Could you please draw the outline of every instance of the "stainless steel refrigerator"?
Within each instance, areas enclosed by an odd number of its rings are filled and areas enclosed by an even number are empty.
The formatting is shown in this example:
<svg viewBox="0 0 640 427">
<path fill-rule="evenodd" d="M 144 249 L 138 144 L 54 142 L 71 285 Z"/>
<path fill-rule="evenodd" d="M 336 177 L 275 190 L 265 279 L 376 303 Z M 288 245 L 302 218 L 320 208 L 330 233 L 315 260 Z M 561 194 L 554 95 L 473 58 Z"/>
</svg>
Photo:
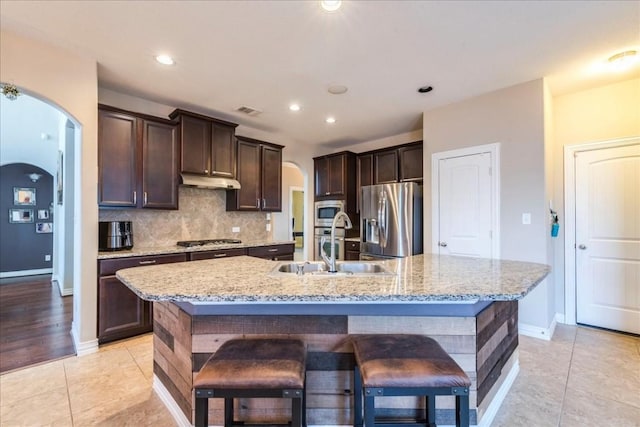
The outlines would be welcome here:
<svg viewBox="0 0 640 427">
<path fill-rule="evenodd" d="M 422 210 L 422 188 L 415 182 L 365 186 L 361 188 L 360 209 L 361 229 L 360 259 L 365 260 L 380 258 L 387 258 L 404 257 L 423 253 Z"/>
</svg>

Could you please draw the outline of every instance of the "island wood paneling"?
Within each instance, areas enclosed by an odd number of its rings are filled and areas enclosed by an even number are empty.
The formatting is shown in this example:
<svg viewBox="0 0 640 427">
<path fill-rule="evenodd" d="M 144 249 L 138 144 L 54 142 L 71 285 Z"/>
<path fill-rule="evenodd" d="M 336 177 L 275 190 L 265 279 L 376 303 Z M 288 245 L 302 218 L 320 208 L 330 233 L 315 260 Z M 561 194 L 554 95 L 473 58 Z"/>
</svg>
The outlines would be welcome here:
<svg viewBox="0 0 640 427">
<path fill-rule="evenodd" d="M 353 385 L 352 370 L 355 363 L 349 338 L 349 334 L 378 333 L 414 333 L 428 335 L 436 339 L 471 378 L 470 399 L 472 424 L 477 422 L 477 407 L 499 381 L 502 370 L 511 366 L 506 364 L 517 345 L 517 302 L 493 303 L 475 317 L 381 316 L 311 315 L 307 316 L 219 315 L 204 315 L 192 317 L 171 303 L 154 303 L 154 373 L 160 379 L 189 420 L 194 420 L 193 378 L 211 354 L 226 341 L 233 338 L 276 337 L 293 337 L 301 339 L 307 344 L 307 415 L 309 424 L 347 425 L 352 423 Z M 258 421 L 281 422 L 289 418 L 291 403 L 285 399 L 239 399 L 236 405 L 236 418 L 249 423 Z M 417 414 L 425 408 L 422 400 L 412 397 L 387 397 L 379 399 L 380 414 L 408 416 Z M 454 424 L 454 397 L 440 397 L 437 402 L 437 424 Z M 210 424 L 223 424 L 223 399 L 212 399 L 210 403 Z"/>
</svg>

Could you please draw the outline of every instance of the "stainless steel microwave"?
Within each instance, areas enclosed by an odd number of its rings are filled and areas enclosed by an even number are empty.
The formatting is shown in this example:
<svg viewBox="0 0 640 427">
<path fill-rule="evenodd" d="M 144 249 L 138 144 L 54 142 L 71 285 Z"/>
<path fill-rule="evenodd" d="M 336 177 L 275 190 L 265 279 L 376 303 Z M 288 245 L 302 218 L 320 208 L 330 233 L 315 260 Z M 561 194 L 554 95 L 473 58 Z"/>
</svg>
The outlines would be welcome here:
<svg viewBox="0 0 640 427">
<path fill-rule="evenodd" d="M 315 227 L 331 227 L 334 218 L 338 212 L 344 211 L 344 201 L 340 200 L 327 200 L 315 202 L 314 209 L 314 213 Z M 341 217 L 337 223 L 337 227 L 344 227 L 344 221 Z"/>
</svg>

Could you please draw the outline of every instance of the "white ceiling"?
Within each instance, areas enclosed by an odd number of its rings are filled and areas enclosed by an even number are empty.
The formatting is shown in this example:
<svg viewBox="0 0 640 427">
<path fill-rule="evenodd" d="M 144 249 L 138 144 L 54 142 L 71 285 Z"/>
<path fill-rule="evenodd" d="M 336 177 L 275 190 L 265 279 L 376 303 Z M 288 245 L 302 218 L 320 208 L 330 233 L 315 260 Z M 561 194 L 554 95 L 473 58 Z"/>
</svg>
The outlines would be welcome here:
<svg viewBox="0 0 640 427">
<path fill-rule="evenodd" d="M 412 131 L 422 127 L 422 112 L 486 92 L 547 76 L 553 93 L 560 94 L 630 78 L 640 74 L 640 66 L 622 74 L 594 68 L 616 52 L 630 48 L 640 49 L 640 1 L 343 1 L 343 7 L 335 13 L 324 12 L 316 1 L 2 1 L 0 11 L 2 28 L 39 38 L 97 59 L 100 86 L 177 107 L 195 110 L 257 129 L 279 144 L 320 144 L 335 148 Z M 174 56 L 178 64 L 166 68 L 154 62 L 153 55 L 166 52 Z M 331 95 L 326 91 L 330 84 L 341 84 L 350 88 L 345 95 Z M 244 105 L 263 111 L 253 118 L 234 111 Z M 294 114 L 287 107 L 293 101 L 300 102 L 302 110 Z M 417 88 L 424 85 L 433 85 L 433 92 L 419 95 Z M 323 121 L 330 114 L 338 120 L 331 126 Z"/>
</svg>

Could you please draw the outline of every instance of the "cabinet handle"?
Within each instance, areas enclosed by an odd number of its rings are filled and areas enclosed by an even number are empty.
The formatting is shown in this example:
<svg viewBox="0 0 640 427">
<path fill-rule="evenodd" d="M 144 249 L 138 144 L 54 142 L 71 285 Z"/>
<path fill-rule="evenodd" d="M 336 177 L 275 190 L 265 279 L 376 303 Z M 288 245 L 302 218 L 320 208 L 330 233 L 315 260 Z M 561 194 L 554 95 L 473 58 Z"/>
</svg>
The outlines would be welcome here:
<svg viewBox="0 0 640 427">
<path fill-rule="evenodd" d="M 268 249 L 268 252 L 276 252 L 279 250 L 276 248 L 271 248 L 273 249 Z"/>
<path fill-rule="evenodd" d="M 208 169 L 205 169 L 204 172 L 206 174 L 210 173 L 209 172 Z"/>
<path fill-rule="evenodd" d="M 263 198 L 262 201 L 262 208 L 265 209 L 266 207 L 266 199 Z"/>
<path fill-rule="evenodd" d="M 137 204 L 137 192 L 135 191 L 133 191 L 133 204 Z"/>
<path fill-rule="evenodd" d="M 154 260 L 148 260 L 146 261 L 139 261 L 139 265 L 151 265 L 156 263 L 158 261 Z"/>
<path fill-rule="evenodd" d="M 256 208 L 258 208 L 259 210 L 260 206 L 260 199 L 256 199 Z"/>
<path fill-rule="evenodd" d="M 215 254 L 214 257 L 217 258 L 226 257 L 227 255 L 226 253 L 222 253 L 220 254 Z"/>
<path fill-rule="evenodd" d="M 146 206 L 147 202 L 147 193 L 146 191 L 142 194 L 144 194 L 144 203 Z"/>
<path fill-rule="evenodd" d="M 325 195 L 330 195 L 330 192 L 326 192 Z"/>
</svg>

